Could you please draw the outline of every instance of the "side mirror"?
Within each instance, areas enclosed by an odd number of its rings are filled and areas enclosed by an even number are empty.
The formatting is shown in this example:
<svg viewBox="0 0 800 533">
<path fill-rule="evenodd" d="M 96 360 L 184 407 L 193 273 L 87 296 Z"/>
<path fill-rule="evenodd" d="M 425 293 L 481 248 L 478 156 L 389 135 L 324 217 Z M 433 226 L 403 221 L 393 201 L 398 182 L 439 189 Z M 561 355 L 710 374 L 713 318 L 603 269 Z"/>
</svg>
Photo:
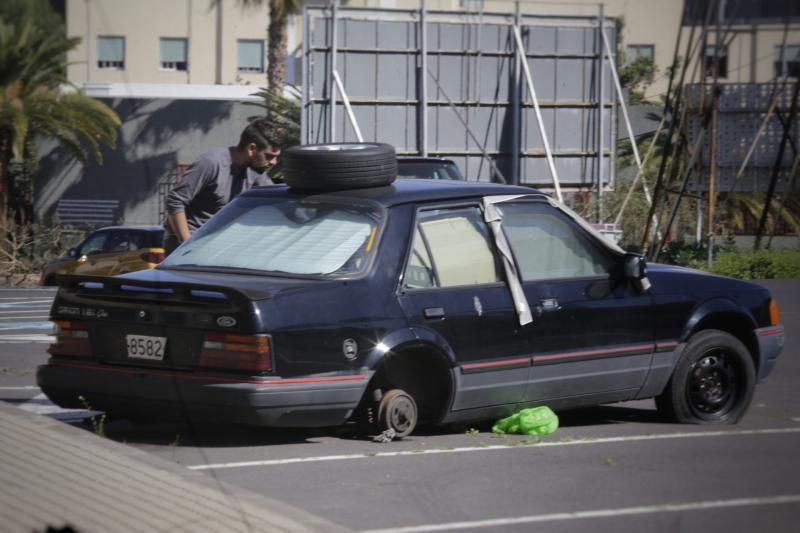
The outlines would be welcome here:
<svg viewBox="0 0 800 533">
<path fill-rule="evenodd" d="M 627 279 L 640 280 L 645 278 L 647 274 L 647 269 L 646 262 L 643 256 L 639 254 L 631 252 L 626 252 L 623 260 L 624 262 L 624 274 Z"/>
<path fill-rule="evenodd" d="M 74 258 L 78 256 L 78 252 L 76 248 L 70 248 L 67 253 L 68 256 L 72 258 Z"/>
<path fill-rule="evenodd" d="M 623 270 L 625 278 L 631 281 L 632 285 L 641 293 L 649 291 L 651 284 L 647 277 L 647 268 L 645 259 L 641 254 L 630 252 L 626 252 L 623 258 Z"/>
</svg>

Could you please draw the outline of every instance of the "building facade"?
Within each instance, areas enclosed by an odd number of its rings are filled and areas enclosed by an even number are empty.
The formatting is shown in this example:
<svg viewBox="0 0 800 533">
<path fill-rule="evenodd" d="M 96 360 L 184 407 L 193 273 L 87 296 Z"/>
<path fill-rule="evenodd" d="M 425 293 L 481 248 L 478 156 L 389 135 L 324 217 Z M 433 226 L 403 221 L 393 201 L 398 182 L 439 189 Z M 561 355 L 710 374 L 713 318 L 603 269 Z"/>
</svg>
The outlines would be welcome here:
<svg viewBox="0 0 800 533">
<path fill-rule="evenodd" d="M 81 37 L 80 45 L 69 53 L 68 80 L 90 93 L 128 86 L 126 95 L 132 93 L 131 88 L 148 91 L 144 86 L 178 86 L 162 88 L 163 96 L 203 94 L 199 86 L 264 86 L 266 82 L 266 54 L 269 13 L 267 0 L 259 6 L 246 6 L 237 0 L 136 0 L 65 0 L 65 11 L 68 37 Z M 301 42 L 296 30 L 297 16 L 290 16 L 287 30 L 290 58 L 287 62 L 287 83 L 297 83 L 294 55 Z M 182 90 L 178 88 L 186 85 L 197 86 L 194 90 Z M 234 89 L 231 94 L 241 94 Z"/>
<path fill-rule="evenodd" d="M 69 54 L 68 80 L 98 96 L 154 91 L 153 86 L 172 86 L 159 89 L 163 96 L 203 94 L 199 86 L 259 86 L 265 85 L 267 28 L 269 20 L 267 0 L 259 6 L 245 6 L 238 0 L 136 0 L 64 0 L 69 37 L 81 37 L 81 44 Z M 503 13 L 614 18 L 620 23 L 619 45 L 627 63 L 640 56 L 652 58 L 657 68 L 654 81 L 644 91 L 644 99 L 657 103 L 666 94 L 670 68 L 676 53 L 676 37 L 683 36 L 677 44 L 677 56 L 687 57 L 686 42 L 693 26 L 699 32 L 709 0 L 686 0 L 686 10 L 682 0 L 575 0 L 565 3 L 549 0 L 341 0 L 347 7 L 457 11 L 479 17 L 484 13 Z M 723 40 L 718 50 L 720 83 L 766 83 L 787 71 L 792 78 L 800 69 L 800 3 L 781 0 L 722 0 L 723 19 L 720 33 L 715 30 L 716 19 L 711 20 L 703 54 L 693 50 L 688 56 L 698 61 L 713 61 L 718 37 Z M 288 36 L 287 84 L 301 84 L 299 62 L 302 45 L 302 18 L 299 12 L 289 17 Z M 691 65 L 687 82 L 698 82 L 704 73 L 711 74 L 709 65 Z M 209 94 L 226 94 L 219 88 L 207 90 Z M 322 0 L 301 5 L 328 5 Z M 192 91 L 180 88 L 187 85 L 197 86 Z"/>
</svg>

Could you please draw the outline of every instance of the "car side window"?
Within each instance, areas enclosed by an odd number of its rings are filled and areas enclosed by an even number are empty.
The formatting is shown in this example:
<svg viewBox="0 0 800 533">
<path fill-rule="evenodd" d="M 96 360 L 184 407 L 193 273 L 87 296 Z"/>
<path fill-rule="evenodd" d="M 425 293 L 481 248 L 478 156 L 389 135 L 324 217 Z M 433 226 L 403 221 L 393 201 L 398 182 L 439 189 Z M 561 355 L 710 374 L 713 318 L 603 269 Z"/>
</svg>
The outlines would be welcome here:
<svg viewBox="0 0 800 533">
<path fill-rule="evenodd" d="M 123 252 L 131 250 L 130 234 L 127 232 L 117 232 L 109 237 L 105 252 Z"/>
<path fill-rule="evenodd" d="M 502 204 L 499 206 L 503 216 L 502 225 L 517 263 L 522 280 L 527 281 L 598 276 L 607 274 L 612 264 L 612 258 L 591 241 L 574 223 L 549 205 L 541 203 L 522 202 Z"/>
<path fill-rule="evenodd" d="M 90 236 L 80 247 L 79 256 L 95 254 L 103 252 L 106 241 L 108 236 L 107 232 L 102 232 Z"/>
<path fill-rule="evenodd" d="M 405 274 L 405 287 L 411 289 L 437 287 L 445 287 L 493 283 L 501 281 L 500 273 L 486 226 L 477 207 L 471 208 L 443 209 L 420 212 L 411 250 L 411 254 Z"/>
<path fill-rule="evenodd" d="M 144 241 L 143 234 L 138 231 L 132 231 L 127 234 L 128 240 L 128 250 L 134 251 L 139 249 L 146 248 L 143 241 Z"/>
</svg>

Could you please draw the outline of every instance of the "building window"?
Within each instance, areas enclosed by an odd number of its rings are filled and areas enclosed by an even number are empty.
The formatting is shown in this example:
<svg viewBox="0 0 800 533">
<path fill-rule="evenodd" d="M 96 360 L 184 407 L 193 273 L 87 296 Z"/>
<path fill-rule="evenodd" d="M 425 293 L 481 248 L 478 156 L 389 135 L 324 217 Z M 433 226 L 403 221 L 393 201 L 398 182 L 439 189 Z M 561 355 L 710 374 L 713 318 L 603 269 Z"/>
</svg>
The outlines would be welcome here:
<svg viewBox="0 0 800 533">
<path fill-rule="evenodd" d="M 187 55 L 187 39 L 183 38 L 160 38 L 160 66 L 162 70 L 186 71 L 188 66 Z"/>
<path fill-rule="evenodd" d="M 785 47 L 775 46 L 775 76 L 779 77 L 788 76 L 786 77 L 796 78 L 800 77 L 800 45 L 786 45 Z"/>
<path fill-rule="evenodd" d="M 718 68 L 717 76 L 720 78 L 727 78 L 728 74 L 728 64 L 727 47 L 724 46 L 720 47 L 718 52 L 716 52 L 716 45 L 709 45 L 706 47 L 705 60 L 705 73 L 706 77 L 713 77 L 715 73 L 714 71 L 715 61 L 718 61 Z M 715 52 L 717 53 L 717 57 L 715 59 Z"/>
<path fill-rule="evenodd" d="M 248 73 L 264 73 L 264 44 L 263 40 L 238 40 L 237 45 L 237 59 L 238 71 Z"/>
<path fill-rule="evenodd" d="M 633 44 L 627 46 L 625 60 L 627 65 L 631 65 L 641 56 L 650 60 L 654 60 L 654 50 L 655 46 L 652 44 Z"/>
<path fill-rule="evenodd" d="M 116 69 L 121 70 L 125 68 L 125 38 L 113 36 L 99 36 L 97 43 L 97 51 L 98 57 L 97 66 L 101 69 Z"/>
</svg>

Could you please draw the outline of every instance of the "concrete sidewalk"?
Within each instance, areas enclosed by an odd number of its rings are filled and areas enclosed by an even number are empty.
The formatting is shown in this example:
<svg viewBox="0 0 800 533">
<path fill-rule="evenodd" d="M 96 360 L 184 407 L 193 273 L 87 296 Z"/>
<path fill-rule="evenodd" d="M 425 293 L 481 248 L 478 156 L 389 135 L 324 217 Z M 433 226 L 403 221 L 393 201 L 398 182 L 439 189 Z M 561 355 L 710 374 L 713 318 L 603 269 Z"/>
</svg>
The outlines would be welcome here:
<svg viewBox="0 0 800 533">
<path fill-rule="evenodd" d="M 223 532 L 346 531 L 340 527 L 301 510 L 213 479 L 207 474 L 191 471 L 176 464 L 44 416 L 34 415 L 5 402 L 0 402 L 0 529 L 4 532 L 28 532 L 69 527 L 80 533 L 120 531 L 218 531 Z"/>
</svg>

